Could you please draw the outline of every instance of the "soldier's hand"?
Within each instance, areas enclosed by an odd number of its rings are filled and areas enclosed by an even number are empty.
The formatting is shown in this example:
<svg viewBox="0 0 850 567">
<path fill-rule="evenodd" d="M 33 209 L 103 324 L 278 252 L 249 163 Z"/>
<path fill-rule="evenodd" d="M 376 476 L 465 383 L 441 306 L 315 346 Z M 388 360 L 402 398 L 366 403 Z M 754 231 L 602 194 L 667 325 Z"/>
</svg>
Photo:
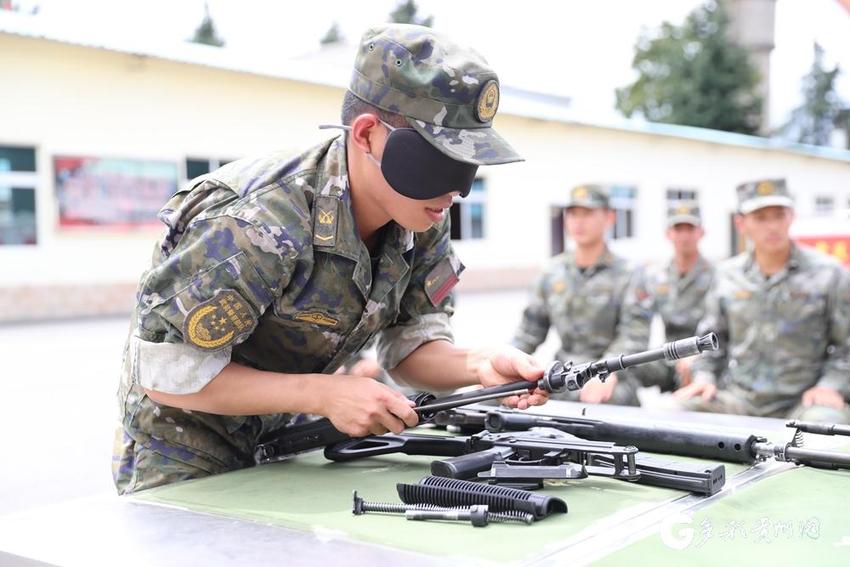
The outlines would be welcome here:
<svg viewBox="0 0 850 567">
<path fill-rule="evenodd" d="M 586 383 L 579 392 L 579 399 L 581 402 L 594 404 L 607 402 L 611 397 L 618 381 L 616 374 L 610 374 L 603 383 L 597 376 Z"/>
<path fill-rule="evenodd" d="M 534 382 L 543 377 L 544 369 L 533 357 L 513 347 L 505 347 L 504 349 L 490 356 L 477 365 L 474 371 L 480 382 L 484 387 L 501 385 L 522 379 Z M 526 409 L 531 406 L 541 405 L 549 399 L 549 393 L 536 387 L 532 392 L 506 397 L 500 401 L 504 405 L 521 409 Z"/>
<path fill-rule="evenodd" d="M 347 375 L 335 375 L 329 383 L 329 387 L 322 392 L 321 415 L 328 417 L 337 430 L 355 437 L 360 437 L 372 434 L 381 434 L 391 431 L 398 434 L 408 427 L 413 427 L 418 424 L 418 417 L 412 408 L 415 404 L 399 392 L 370 378 Z"/>
<path fill-rule="evenodd" d="M 680 388 L 692 384 L 692 376 L 691 367 L 696 357 L 688 357 L 677 361 L 675 366 Z"/>
<path fill-rule="evenodd" d="M 802 404 L 807 407 L 815 405 L 830 407 L 836 409 L 842 409 L 844 405 L 844 398 L 842 394 L 836 390 L 831 388 L 815 386 L 805 391 L 802 396 Z"/>
<path fill-rule="evenodd" d="M 717 388 L 715 384 L 706 382 L 697 382 L 676 390 L 673 394 L 674 398 L 681 400 L 686 400 L 697 396 L 701 396 L 706 401 L 713 399 L 717 392 Z"/>
</svg>

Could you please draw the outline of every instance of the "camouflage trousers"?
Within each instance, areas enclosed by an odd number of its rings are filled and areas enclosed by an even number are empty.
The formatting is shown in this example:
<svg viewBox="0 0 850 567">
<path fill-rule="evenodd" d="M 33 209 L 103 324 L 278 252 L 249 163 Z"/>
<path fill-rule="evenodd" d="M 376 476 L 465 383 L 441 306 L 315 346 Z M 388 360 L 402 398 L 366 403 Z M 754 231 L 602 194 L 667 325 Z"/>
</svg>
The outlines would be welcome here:
<svg viewBox="0 0 850 567">
<path fill-rule="evenodd" d="M 693 398 L 680 402 L 683 410 L 690 411 L 722 413 L 763 417 L 768 417 L 828 423 L 850 424 L 850 406 L 845 403 L 841 409 L 817 405 L 805 406 L 801 403 L 780 409 L 772 409 L 768 405 L 755 402 L 751 393 L 734 386 L 724 389 L 719 389 L 713 399 L 706 401 L 699 397 Z"/>
<path fill-rule="evenodd" d="M 195 479 L 248 467 L 254 465 L 254 449 L 259 441 L 291 423 L 293 417 L 288 414 L 261 416 L 222 416 L 174 408 L 155 403 L 143 394 L 131 392 L 129 400 L 135 402 L 128 405 L 123 422 L 117 429 L 114 443 L 112 469 L 114 483 L 119 494 L 126 494 L 184 480 Z"/>
<path fill-rule="evenodd" d="M 666 392 L 675 390 L 678 386 L 679 382 L 675 365 L 664 361 L 658 361 L 645 364 L 630 369 L 630 371 L 637 379 L 641 385 L 647 387 L 658 386 L 661 392 Z"/>
</svg>

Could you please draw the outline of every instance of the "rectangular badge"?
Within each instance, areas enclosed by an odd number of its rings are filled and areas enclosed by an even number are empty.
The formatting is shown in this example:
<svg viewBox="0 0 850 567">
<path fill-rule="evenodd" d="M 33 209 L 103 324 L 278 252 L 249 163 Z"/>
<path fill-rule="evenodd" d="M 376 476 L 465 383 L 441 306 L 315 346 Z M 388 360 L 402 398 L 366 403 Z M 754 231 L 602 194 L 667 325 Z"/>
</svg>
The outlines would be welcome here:
<svg viewBox="0 0 850 567">
<path fill-rule="evenodd" d="M 459 281 L 459 275 L 462 271 L 464 267 L 459 261 L 457 269 L 452 264 L 451 259 L 447 257 L 438 263 L 427 276 L 425 282 L 425 292 L 432 304 L 436 307 L 446 298 L 453 288 Z"/>
<path fill-rule="evenodd" d="M 339 199 L 336 197 L 320 195 L 315 198 L 314 227 L 314 235 L 313 242 L 314 246 L 335 247 L 338 218 Z"/>
</svg>

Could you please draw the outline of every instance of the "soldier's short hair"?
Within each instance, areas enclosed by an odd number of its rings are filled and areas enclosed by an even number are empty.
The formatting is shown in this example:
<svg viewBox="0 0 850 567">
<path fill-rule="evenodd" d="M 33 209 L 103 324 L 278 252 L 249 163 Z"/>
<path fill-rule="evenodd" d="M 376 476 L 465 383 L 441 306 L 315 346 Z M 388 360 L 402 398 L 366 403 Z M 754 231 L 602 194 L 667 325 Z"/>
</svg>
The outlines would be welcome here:
<svg viewBox="0 0 850 567">
<path fill-rule="evenodd" d="M 342 103 L 341 116 L 342 124 L 346 125 L 350 125 L 357 116 L 366 113 L 373 114 L 383 121 L 393 126 L 397 127 L 408 128 L 409 126 L 405 118 L 401 115 L 389 112 L 372 105 L 366 102 L 347 90 Z"/>
</svg>

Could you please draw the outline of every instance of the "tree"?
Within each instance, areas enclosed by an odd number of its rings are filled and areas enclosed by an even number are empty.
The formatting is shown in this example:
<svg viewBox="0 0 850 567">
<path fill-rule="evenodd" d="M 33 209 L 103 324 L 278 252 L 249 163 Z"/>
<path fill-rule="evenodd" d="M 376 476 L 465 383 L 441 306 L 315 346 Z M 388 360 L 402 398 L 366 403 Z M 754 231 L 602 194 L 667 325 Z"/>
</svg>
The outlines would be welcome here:
<svg viewBox="0 0 850 567">
<path fill-rule="evenodd" d="M 429 16 L 425 18 L 420 18 L 417 16 L 418 8 L 414 0 L 404 0 L 396 5 L 395 9 L 390 14 L 391 22 L 398 23 L 414 24 L 429 27 L 433 26 L 433 16 Z"/>
<path fill-rule="evenodd" d="M 321 45 L 326 45 L 338 43 L 342 42 L 344 38 L 341 33 L 337 22 L 333 22 L 331 26 L 325 34 L 320 40 Z"/>
<path fill-rule="evenodd" d="M 836 122 L 836 126 L 840 129 L 844 131 L 845 137 L 845 143 L 846 149 L 850 150 L 850 105 L 840 111 L 837 117 Z"/>
<path fill-rule="evenodd" d="M 835 83 L 840 71 L 837 65 L 829 71 L 824 66 L 824 50 L 816 43 L 814 47 L 814 60 L 810 71 L 802 80 L 803 103 L 792 111 L 790 120 L 781 128 L 782 133 L 797 142 L 819 145 L 828 145 L 833 131 L 838 127 L 847 128 L 848 112 L 836 91 Z"/>
<path fill-rule="evenodd" d="M 206 1 L 204 7 L 205 13 L 204 18 L 200 26 L 196 29 L 193 38 L 189 41 L 193 42 L 217 47 L 221 47 L 225 45 L 225 41 L 217 35 L 213 21 L 210 15 L 208 4 Z"/>
<path fill-rule="evenodd" d="M 637 41 L 632 66 L 640 75 L 633 84 L 616 90 L 617 108 L 628 117 L 638 113 L 651 121 L 695 126 L 741 133 L 756 133 L 761 119 L 762 99 L 756 92 L 759 76 L 749 60 L 747 51 L 730 40 L 728 36 L 729 19 L 721 5 L 715 1 L 709 1 L 692 12 L 680 28 L 664 21 L 656 37 L 645 31 Z"/>
</svg>

